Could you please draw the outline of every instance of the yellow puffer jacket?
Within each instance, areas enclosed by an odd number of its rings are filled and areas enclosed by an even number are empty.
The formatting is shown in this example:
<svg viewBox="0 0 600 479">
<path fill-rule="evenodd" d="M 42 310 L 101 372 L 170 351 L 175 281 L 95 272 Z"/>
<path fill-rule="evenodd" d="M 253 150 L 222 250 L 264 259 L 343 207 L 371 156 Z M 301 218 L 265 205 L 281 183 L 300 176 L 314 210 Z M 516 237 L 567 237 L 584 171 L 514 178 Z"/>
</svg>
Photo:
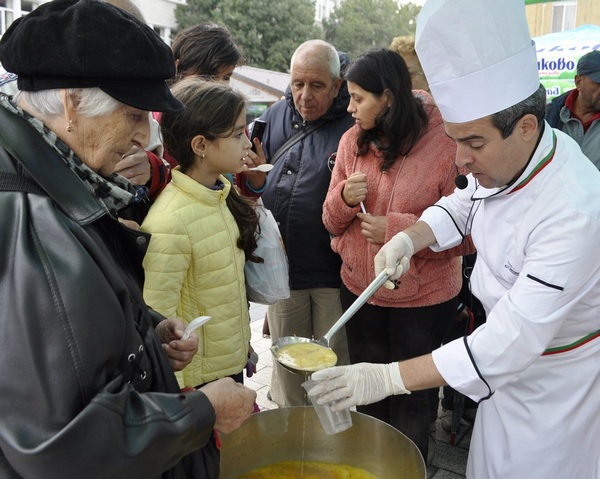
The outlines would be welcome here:
<svg viewBox="0 0 600 479">
<path fill-rule="evenodd" d="M 180 385 L 193 387 L 220 378 L 240 373 L 246 364 L 250 335 L 248 306 L 246 298 L 244 272 L 245 254 L 237 245 L 240 230 L 225 202 L 232 186 L 226 178 L 220 177 L 225 186 L 222 190 L 213 190 L 203 186 L 175 168 L 172 173 L 172 180 L 155 201 L 142 225 L 142 230 L 153 234 L 143 264 L 145 271 L 144 298 L 148 305 L 167 317 L 178 316 L 188 323 L 197 316 L 209 315 L 213 318 L 197 331 L 200 337 L 199 349 L 191 364 L 177 374 Z"/>
</svg>

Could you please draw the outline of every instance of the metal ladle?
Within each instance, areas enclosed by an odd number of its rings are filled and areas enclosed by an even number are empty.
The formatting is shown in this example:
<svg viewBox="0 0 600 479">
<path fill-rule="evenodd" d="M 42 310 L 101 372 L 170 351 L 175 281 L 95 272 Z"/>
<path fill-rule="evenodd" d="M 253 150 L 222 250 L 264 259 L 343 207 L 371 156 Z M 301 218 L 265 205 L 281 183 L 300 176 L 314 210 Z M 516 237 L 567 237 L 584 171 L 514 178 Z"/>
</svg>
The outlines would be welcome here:
<svg viewBox="0 0 600 479">
<path fill-rule="evenodd" d="M 270 349 L 275 359 L 285 368 L 292 372 L 303 375 L 307 375 L 315 371 L 315 369 L 308 370 L 299 368 L 294 368 L 280 361 L 280 352 L 282 347 L 292 344 L 303 343 L 311 343 L 320 345 L 326 348 L 331 349 L 329 345 L 333 335 L 341 329 L 346 323 L 367 301 L 390 277 L 384 269 L 375 279 L 351 305 L 333 325 L 321 339 L 317 340 L 294 336 L 287 336 L 277 339 L 272 345 Z M 330 365 L 324 365 L 325 368 Z"/>
</svg>

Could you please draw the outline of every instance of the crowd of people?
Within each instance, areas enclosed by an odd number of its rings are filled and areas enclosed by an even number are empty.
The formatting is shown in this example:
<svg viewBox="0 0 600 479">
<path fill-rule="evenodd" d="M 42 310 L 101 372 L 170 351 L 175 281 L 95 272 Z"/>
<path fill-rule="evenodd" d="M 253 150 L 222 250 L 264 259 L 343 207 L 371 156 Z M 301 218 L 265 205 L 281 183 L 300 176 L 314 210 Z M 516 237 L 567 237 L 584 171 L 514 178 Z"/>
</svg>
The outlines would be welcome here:
<svg viewBox="0 0 600 479">
<path fill-rule="evenodd" d="M 468 0 L 427 1 L 418 17 L 416 37 L 396 38 L 387 49 L 372 49 L 353 59 L 321 39 L 301 43 L 290 58 L 290 82 L 284 96 L 260 116 L 267 123 L 262 140 L 249 141 L 245 97 L 228 85 L 234 68 L 244 62 L 244 54 L 227 27 L 206 23 L 183 29 L 169 48 L 147 24 L 131 0 L 54 0 L 15 20 L 0 40 L 1 83 L 0 106 L 0 317 L 5 332 L 0 341 L 0 477 L 78 477 L 219 478 L 219 434 L 237 430 L 256 409 L 256 393 L 243 383 L 252 350 L 244 271 L 246 262 L 257 262 L 258 198 L 276 219 L 289 263 L 290 296 L 268 306 L 265 322 L 273 343 L 283 336 L 321 338 L 382 270 L 390 278 L 330 341 L 338 365 L 313 373 L 319 403 L 357 410 L 391 424 L 414 442 L 428 463 L 432 459 L 431 426 L 437 417 L 440 388 L 444 388 L 443 409 L 452 409 L 453 395 L 465 396 L 475 418 L 466 477 L 481 479 L 548 476 L 600 478 L 600 426 L 595 419 L 600 393 L 600 262 L 593 260 L 596 233 L 600 233 L 600 51 L 592 51 L 578 60 L 575 88 L 547 104 L 521 0 L 479 0 L 480 9 L 467 9 Z M 304 378 L 274 363 L 269 395 L 279 407 L 307 405 Z M 212 318 L 199 329 L 184 337 L 185 327 L 198 315 Z M 249 169 L 265 163 L 274 165 L 269 173 Z"/>
</svg>

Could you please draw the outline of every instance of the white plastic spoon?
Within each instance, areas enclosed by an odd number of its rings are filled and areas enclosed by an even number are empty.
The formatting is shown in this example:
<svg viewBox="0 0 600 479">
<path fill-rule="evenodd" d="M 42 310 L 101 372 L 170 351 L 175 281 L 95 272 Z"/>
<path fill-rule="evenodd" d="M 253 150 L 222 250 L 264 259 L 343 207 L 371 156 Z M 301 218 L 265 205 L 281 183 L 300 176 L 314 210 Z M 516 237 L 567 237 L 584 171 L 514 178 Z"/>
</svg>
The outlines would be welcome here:
<svg viewBox="0 0 600 479">
<path fill-rule="evenodd" d="M 210 320 L 212 316 L 200 316 L 191 321 L 187 326 L 181 339 L 185 341 L 189 338 L 191 332 L 200 327 Z"/>
<path fill-rule="evenodd" d="M 266 164 L 261 164 L 255 167 L 249 168 L 248 171 L 259 171 L 267 173 L 268 172 L 272 170 L 274 166 L 273 164 L 265 163 Z"/>
</svg>

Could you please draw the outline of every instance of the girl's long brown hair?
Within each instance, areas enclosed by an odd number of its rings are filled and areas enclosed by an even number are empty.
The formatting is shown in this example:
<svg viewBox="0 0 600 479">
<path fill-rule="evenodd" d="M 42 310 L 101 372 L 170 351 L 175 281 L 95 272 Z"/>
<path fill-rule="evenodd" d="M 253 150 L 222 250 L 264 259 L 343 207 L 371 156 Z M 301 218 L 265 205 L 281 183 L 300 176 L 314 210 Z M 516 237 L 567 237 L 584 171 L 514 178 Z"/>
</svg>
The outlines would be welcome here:
<svg viewBox="0 0 600 479">
<path fill-rule="evenodd" d="M 164 145 L 178 161 L 183 173 L 192 166 L 195 160 L 195 155 L 191 147 L 192 139 L 199 134 L 211 141 L 227 137 L 232 133 L 237 119 L 245 106 L 246 101 L 243 95 L 232 89 L 229 85 L 204 81 L 196 77 L 191 77 L 178 82 L 173 88 L 173 93 L 186 107 L 183 111 L 175 113 L 162 113 L 161 124 Z M 256 234 L 259 220 L 254 201 L 241 196 L 233 186 L 225 201 L 238 226 L 240 234 L 237 246 L 245 252 L 246 260 L 262 263 L 263 259 L 253 254 L 257 246 Z"/>
</svg>

